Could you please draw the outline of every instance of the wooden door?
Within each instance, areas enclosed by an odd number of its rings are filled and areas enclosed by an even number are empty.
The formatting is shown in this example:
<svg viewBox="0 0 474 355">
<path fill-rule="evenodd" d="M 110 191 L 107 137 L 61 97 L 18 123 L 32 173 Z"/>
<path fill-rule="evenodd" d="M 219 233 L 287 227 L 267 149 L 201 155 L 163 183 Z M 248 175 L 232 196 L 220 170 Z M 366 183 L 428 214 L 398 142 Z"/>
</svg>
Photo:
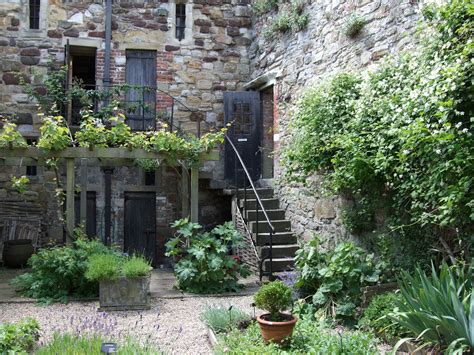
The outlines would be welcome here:
<svg viewBox="0 0 474 355">
<path fill-rule="evenodd" d="M 126 50 L 126 83 L 131 86 L 126 92 L 125 97 L 125 108 L 128 125 L 134 130 L 149 130 L 155 128 L 156 100 L 156 51 L 144 50 Z"/>
<path fill-rule="evenodd" d="M 261 142 L 261 128 L 260 93 L 256 92 L 226 92 L 224 96 L 225 124 L 230 123 L 232 124 L 228 132 L 228 135 L 236 147 L 243 160 L 250 175 L 253 181 L 258 180 L 261 174 L 261 154 L 260 150 Z M 231 146 L 227 143 L 225 147 L 225 178 L 234 182 L 236 168 L 239 178 L 239 182 L 244 176 L 241 165 L 236 161 L 236 157 Z"/>
<path fill-rule="evenodd" d="M 125 192 L 124 231 L 124 251 L 131 255 L 137 253 L 143 255 L 155 265 L 156 243 L 156 196 L 154 192 Z"/>
</svg>

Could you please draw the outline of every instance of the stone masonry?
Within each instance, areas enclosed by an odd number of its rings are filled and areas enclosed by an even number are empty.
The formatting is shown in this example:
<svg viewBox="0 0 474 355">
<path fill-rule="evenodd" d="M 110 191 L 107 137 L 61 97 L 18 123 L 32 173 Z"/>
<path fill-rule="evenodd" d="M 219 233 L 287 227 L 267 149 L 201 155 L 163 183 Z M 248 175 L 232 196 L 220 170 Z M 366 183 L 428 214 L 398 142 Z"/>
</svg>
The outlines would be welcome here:
<svg viewBox="0 0 474 355">
<path fill-rule="evenodd" d="M 307 29 L 295 34 L 278 35 L 271 42 L 259 35 L 275 16 L 274 12 L 260 18 L 255 22 L 253 42 L 249 50 L 251 62 L 252 80 L 265 75 L 275 77 L 274 92 L 276 96 L 276 119 L 274 123 L 275 169 L 276 185 L 282 206 L 286 211 L 286 217 L 292 221 L 292 228 L 302 239 L 309 240 L 314 233 L 326 237 L 322 242 L 328 246 L 350 237 L 341 222 L 341 207 L 349 202 L 338 196 L 324 196 L 318 187 L 322 177 L 314 177 L 312 187 L 308 189 L 298 185 L 284 185 L 277 182 L 284 172 L 279 163 L 279 147 L 286 144 L 292 107 L 307 88 L 338 72 L 345 71 L 362 71 L 375 65 L 379 59 L 413 45 L 413 35 L 418 17 L 419 5 L 417 1 L 409 0 L 396 1 L 388 0 L 350 0 L 322 0 L 305 5 L 305 10 L 311 15 Z M 353 13 L 359 14 L 367 21 L 361 32 L 354 38 L 347 37 L 344 33 L 345 20 Z"/>
</svg>

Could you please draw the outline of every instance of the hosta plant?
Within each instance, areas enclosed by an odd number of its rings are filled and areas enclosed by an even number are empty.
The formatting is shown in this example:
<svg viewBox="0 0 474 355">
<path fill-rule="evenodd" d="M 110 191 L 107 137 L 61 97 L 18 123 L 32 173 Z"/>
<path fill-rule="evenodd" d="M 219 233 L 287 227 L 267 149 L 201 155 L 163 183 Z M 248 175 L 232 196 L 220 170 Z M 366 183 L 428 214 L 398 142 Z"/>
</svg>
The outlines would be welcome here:
<svg viewBox="0 0 474 355">
<path fill-rule="evenodd" d="M 231 248 L 242 246 L 243 238 L 240 233 L 236 231 L 231 222 L 227 222 L 214 228 L 209 232 L 204 232 L 199 224 L 192 223 L 187 219 L 182 219 L 173 223 L 172 227 L 177 229 L 176 235 L 166 243 L 167 251 L 166 255 L 170 257 L 175 261 L 174 272 L 177 279 L 177 284 L 179 288 L 185 291 L 197 293 L 214 293 L 235 291 L 239 289 L 238 278 L 248 276 L 250 272 L 247 266 L 239 263 L 229 255 Z"/>
<path fill-rule="evenodd" d="M 397 310 L 391 314 L 391 318 L 417 336 L 414 339 L 420 342 L 424 346 L 435 346 L 447 353 L 471 353 L 474 349 L 474 295 L 472 291 L 472 269 L 461 266 L 449 267 L 445 262 L 438 271 L 433 265 L 430 276 L 418 268 L 413 275 L 403 271 L 400 283 L 403 302 L 399 302 Z M 408 339 L 403 339 L 394 347 L 397 348 Z"/>
</svg>

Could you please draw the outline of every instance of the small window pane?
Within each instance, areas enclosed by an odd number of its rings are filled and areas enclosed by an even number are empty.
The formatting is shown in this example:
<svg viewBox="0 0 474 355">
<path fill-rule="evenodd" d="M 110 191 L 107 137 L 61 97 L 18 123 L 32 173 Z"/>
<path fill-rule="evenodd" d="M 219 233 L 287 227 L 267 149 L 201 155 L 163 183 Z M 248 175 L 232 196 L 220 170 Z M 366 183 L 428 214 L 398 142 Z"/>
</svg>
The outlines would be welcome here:
<svg viewBox="0 0 474 355">
<path fill-rule="evenodd" d="M 40 0 L 29 0 L 29 24 L 30 29 L 39 29 Z"/>
<path fill-rule="evenodd" d="M 176 37 L 179 41 L 180 40 L 184 39 L 185 35 L 186 11 L 186 5 L 184 4 L 176 4 Z"/>
</svg>

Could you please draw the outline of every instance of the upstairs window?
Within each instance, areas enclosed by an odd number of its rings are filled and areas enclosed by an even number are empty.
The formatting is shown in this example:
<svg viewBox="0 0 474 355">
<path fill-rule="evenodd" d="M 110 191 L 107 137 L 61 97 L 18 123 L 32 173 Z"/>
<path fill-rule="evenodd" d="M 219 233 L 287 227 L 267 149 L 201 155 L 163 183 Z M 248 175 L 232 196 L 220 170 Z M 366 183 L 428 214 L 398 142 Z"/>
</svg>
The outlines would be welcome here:
<svg viewBox="0 0 474 355">
<path fill-rule="evenodd" d="M 186 13 L 186 5 L 184 4 L 176 4 L 176 38 L 180 41 L 185 38 L 185 33 Z"/>
<path fill-rule="evenodd" d="M 39 24 L 40 20 L 40 1 L 42 0 L 29 0 L 29 28 L 32 29 L 38 29 L 40 28 Z"/>
</svg>

